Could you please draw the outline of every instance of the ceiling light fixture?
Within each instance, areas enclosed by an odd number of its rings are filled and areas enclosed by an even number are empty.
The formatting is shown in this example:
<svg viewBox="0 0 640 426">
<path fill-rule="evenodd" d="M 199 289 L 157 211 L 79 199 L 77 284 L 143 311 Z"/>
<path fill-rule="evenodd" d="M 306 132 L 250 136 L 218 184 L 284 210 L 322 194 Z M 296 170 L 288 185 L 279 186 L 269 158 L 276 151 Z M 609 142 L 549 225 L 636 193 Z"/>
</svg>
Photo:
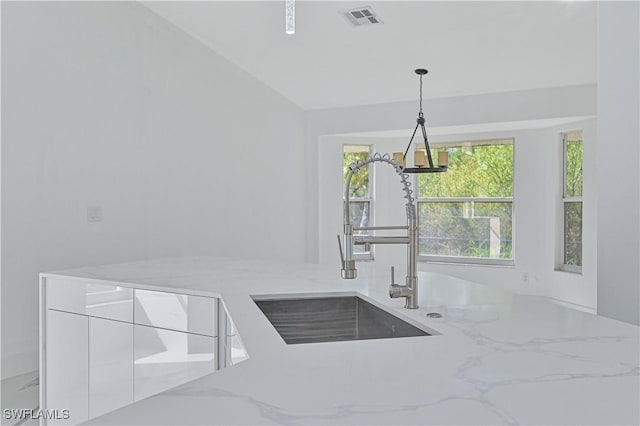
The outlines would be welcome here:
<svg viewBox="0 0 640 426">
<path fill-rule="evenodd" d="M 422 95 L 423 91 L 423 85 L 422 78 L 429 72 L 425 69 L 416 69 L 415 73 L 419 75 L 420 81 L 420 109 L 418 114 L 417 123 L 407 147 L 404 153 L 398 152 L 394 153 L 393 157 L 396 162 L 402 166 L 405 173 L 425 173 L 446 172 L 448 168 L 448 151 L 438 152 L 438 162 L 437 166 L 434 165 L 425 127 L 425 120 L 423 112 L 423 99 Z M 415 152 L 414 167 L 406 168 L 406 157 L 417 131 L 420 127 L 424 141 L 425 151 L 419 150 Z"/>
<path fill-rule="evenodd" d="M 295 0 L 285 0 L 285 30 L 286 34 L 290 35 L 295 34 Z"/>
</svg>

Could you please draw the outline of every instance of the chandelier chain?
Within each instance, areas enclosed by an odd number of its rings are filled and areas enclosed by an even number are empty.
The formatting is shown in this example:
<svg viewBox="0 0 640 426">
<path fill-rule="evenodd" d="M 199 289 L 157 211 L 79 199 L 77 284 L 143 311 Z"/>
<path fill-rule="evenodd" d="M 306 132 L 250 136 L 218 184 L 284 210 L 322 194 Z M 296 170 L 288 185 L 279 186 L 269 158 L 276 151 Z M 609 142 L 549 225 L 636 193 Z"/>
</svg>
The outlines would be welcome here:
<svg viewBox="0 0 640 426">
<path fill-rule="evenodd" d="M 423 99 L 422 95 L 423 89 L 423 77 L 424 76 L 420 75 L 420 109 L 419 113 L 421 117 L 423 114 Z"/>
</svg>

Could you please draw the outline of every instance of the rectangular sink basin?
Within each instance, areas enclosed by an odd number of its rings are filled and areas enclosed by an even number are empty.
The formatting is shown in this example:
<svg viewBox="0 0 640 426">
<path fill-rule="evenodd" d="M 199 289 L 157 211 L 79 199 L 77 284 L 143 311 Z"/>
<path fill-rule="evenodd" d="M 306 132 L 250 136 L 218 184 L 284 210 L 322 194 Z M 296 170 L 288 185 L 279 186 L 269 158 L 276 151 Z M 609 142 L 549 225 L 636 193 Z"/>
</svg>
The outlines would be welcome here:
<svg viewBox="0 0 640 426">
<path fill-rule="evenodd" d="M 334 297 L 307 297 L 268 299 L 254 299 L 254 301 L 287 344 L 294 344 L 392 338 L 422 336 L 430 336 L 431 334 L 366 301 L 358 296 L 336 296 Z"/>
</svg>

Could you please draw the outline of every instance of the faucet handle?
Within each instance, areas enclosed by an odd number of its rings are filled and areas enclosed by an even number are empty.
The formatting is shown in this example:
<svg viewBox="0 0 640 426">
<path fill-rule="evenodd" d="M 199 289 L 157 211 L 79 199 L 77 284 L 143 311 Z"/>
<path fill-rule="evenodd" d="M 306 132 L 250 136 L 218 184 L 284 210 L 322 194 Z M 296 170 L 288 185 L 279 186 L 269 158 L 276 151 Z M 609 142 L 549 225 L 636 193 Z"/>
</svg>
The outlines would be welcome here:
<svg viewBox="0 0 640 426">
<path fill-rule="evenodd" d="M 389 294 L 391 298 L 407 297 L 406 296 L 407 287 L 403 285 L 395 284 L 395 276 L 394 278 L 395 272 L 395 267 L 391 265 L 391 282 L 389 288 Z"/>
<path fill-rule="evenodd" d="M 344 268 L 345 261 L 344 256 L 341 240 L 339 233 L 337 236 L 339 251 L 341 262 L 342 267 Z"/>
</svg>

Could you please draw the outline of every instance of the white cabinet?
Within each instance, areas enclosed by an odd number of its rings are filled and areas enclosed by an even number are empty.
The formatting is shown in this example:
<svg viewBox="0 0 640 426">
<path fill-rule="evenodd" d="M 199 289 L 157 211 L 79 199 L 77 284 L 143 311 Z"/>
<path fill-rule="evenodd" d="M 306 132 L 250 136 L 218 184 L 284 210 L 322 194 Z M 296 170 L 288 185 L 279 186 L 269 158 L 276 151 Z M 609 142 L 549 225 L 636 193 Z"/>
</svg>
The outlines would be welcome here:
<svg viewBox="0 0 640 426">
<path fill-rule="evenodd" d="M 134 397 L 136 401 L 169 389 L 186 382 L 216 372 L 216 354 L 217 338 L 139 325 L 134 325 L 134 342 L 135 362 L 134 366 L 135 384 L 135 393 Z"/>
<path fill-rule="evenodd" d="M 218 310 L 219 301 L 215 298 L 136 289 L 108 283 L 99 283 L 71 277 L 45 277 L 42 290 L 44 327 L 41 377 L 42 395 L 41 407 L 51 409 L 69 409 L 71 418 L 59 421 L 63 424 L 77 424 L 206 375 L 246 357 L 232 324 L 228 321 L 224 309 Z M 47 425 L 57 421 L 45 421 Z"/>
<path fill-rule="evenodd" d="M 77 424 L 89 419 L 88 406 L 88 397 L 89 375 L 88 367 L 89 329 L 89 317 L 81 315 L 50 310 L 46 314 L 46 344 L 47 358 L 46 381 L 46 407 L 52 409 L 68 409 L 70 417 L 65 420 L 49 420 L 47 424 Z"/>
<path fill-rule="evenodd" d="M 89 322 L 89 419 L 133 403 L 134 376 L 132 362 L 134 354 L 133 324 L 99 318 L 90 317 Z"/>
<path fill-rule="evenodd" d="M 135 289 L 134 323 L 148 326 L 211 336 L 217 336 L 217 299 L 213 298 L 172 293 Z"/>
</svg>

